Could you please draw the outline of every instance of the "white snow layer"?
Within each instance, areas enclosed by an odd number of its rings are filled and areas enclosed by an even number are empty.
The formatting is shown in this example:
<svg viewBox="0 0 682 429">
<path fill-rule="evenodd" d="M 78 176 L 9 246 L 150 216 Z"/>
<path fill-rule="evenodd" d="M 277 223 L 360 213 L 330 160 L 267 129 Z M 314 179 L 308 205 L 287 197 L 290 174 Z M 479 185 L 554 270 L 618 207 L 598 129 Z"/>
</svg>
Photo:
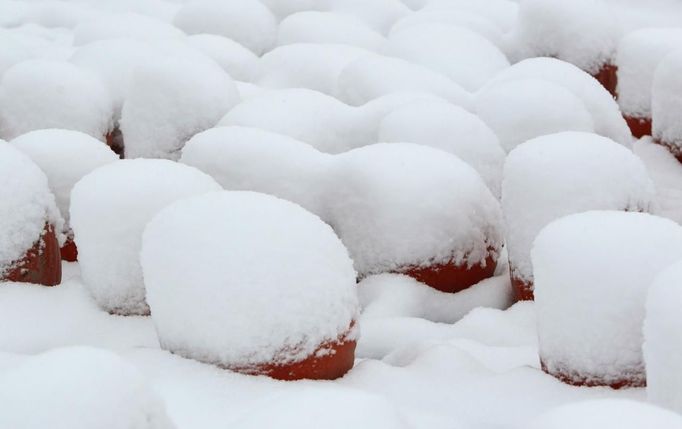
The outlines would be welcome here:
<svg viewBox="0 0 682 429">
<path fill-rule="evenodd" d="M 113 102 L 103 83 L 93 74 L 64 61 L 28 60 L 15 65 L 5 72 L 0 83 L 0 138 L 11 139 L 26 132 L 46 128 L 60 128 L 80 131 L 102 140 L 111 127 L 113 118 Z"/>
<path fill-rule="evenodd" d="M 598 72 L 602 65 L 610 62 L 614 57 L 621 30 L 611 8 L 601 0 L 573 0 L 569 2 L 562 0 L 525 0 L 520 3 L 517 21 L 510 35 L 511 42 L 514 46 L 509 49 L 518 51 L 511 55 L 516 60 L 532 57 L 555 57 L 573 64 L 591 74 Z"/>
<path fill-rule="evenodd" d="M 502 71 L 491 80 L 488 85 L 493 85 L 498 82 L 525 79 L 541 79 L 562 86 L 567 89 L 579 98 L 591 115 L 595 133 L 602 135 L 623 144 L 628 145 L 632 139 L 630 131 L 620 111 L 617 103 L 609 92 L 596 80 L 591 76 L 577 67 L 567 62 L 553 58 L 540 57 L 523 60 Z"/>
<path fill-rule="evenodd" d="M 679 310 L 682 306 L 682 259 L 658 275 L 650 289 L 646 304 L 646 315 L 644 323 L 644 345 L 643 349 L 647 376 L 647 393 L 649 401 L 682 414 L 682 340 L 679 334 L 682 329 L 682 317 Z"/>
<path fill-rule="evenodd" d="M 652 129 L 653 137 L 666 144 L 671 145 L 676 154 L 682 154 L 682 124 L 680 118 L 682 111 L 682 84 L 680 80 L 682 69 L 682 51 L 678 50 L 664 58 L 658 67 L 653 80 L 652 95 Z"/>
<path fill-rule="evenodd" d="M 502 204 L 507 226 L 506 241 L 513 272 L 516 277 L 528 281 L 533 281 L 530 257 L 531 246 L 539 231 L 551 221 L 570 214 L 591 210 L 619 210 L 651 212 L 654 208 L 655 193 L 653 184 L 642 161 L 629 150 L 609 139 L 593 134 L 574 132 L 565 132 L 532 139 L 522 144 L 509 153 L 504 166 L 504 177 L 502 187 Z"/>
<path fill-rule="evenodd" d="M 46 223 L 52 224 L 56 229 L 57 234 L 61 231 L 62 221 L 55 203 L 55 199 L 48 186 L 48 179 L 36 164 L 32 162 L 30 158 L 4 141 L 0 140 L 0 278 L 12 267 L 13 262 L 18 262 L 40 237 Z"/>
<path fill-rule="evenodd" d="M 655 72 L 660 62 L 671 52 L 682 47 L 682 28 L 648 28 L 632 32 L 624 36 L 619 44 L 616 62 L 618 69 L 618 103 L 624 114 L 632 117 L 645 118 L 651 117 L 651 102 L 652 86 Z"/>
<path fill-rule="evenodd" d="M 98 305 L 111 313 L 128 315 L 149 313 L 138 255 L 145 225 L 159 210 L 174 201 L 185 197 L 222 189 L 211 177 L 191 167 L 166 160 L 139 159 L 135 160 L 122 160 L 100 167 L 81 179 L 72 189 L 70 210 L 71 223 L 78 245 L 80 265 L 84 282 Z"/>
<path fill-rule="evenodd" d="M 224 1 L 206 0 L 198 0 L 186 3 L 177 13 L 173 20 L 173 24 L 188 34 L 211 34 L 220 35 L 234 40 L 252 51 L 255 55 L 260 55 L 272 48 L 275 42 L 277 29 L 276 19 L 269 9 L 257 0 Z"/>
<path fill-rule="evenodd" d="M 346 249 L 330 227 L 313 214 L 290 202 L 259 193 L 222 191 L 182 200 L 159 212 L 145 229 L 141 257 L 149 303 L 162 347 L 180 355 L 223 366 L 246 369 L 256 365 L 293 363 L 309 357 L 324 343 L 335 341 L 347 334 L 354 340 L 357 332 L 349 333 L 351 323 L 359 316 L 355 284 L 356 275 Z"/>
<path fill-rule="evenodd" d="M 125 143 L 125 158 L 148 157 L 175 159 L 179 157 L 181 148 L 194 134 L 214 126 L 229 109 L 239 101 L 239 94 L 230 76 L 210 60 L 200 61 L 200 58 L 172 56 L 138 66 L 133 73 L 126 100 L 123 105 L 120 124 Z"/>
<path fill-rule="evenodd" d="M 589 383 L 616 383 L 622 381 L 643 382 L 645 375 L 642 353 L 642 325 L 645 314 L 645 302 L 648 290 L 656 275 L 667 266 L 682 258 L 682 227 L 670 220 L 643 213 L 611 211 L 591 211 L 564 217 L 549 224 L 537 236 L 531 253 L 535 279 L 535 297 L 537 314 L 540 356 L 549 371 Z"/>
<path fill-rule="evenodd" d="M 69 232 L 69 216 L 70 196 L 72 188 L 82 177 L 101 166 L 118 160 L 118 156 L 102 142 L 86 134 L 76 131 L 56 129 L 47 129 L 29 132 L 12 140 L 11 144 L 27 155 L 40 167 L 47 177 L 50 189 L 55 197 L 57 206 L 65 222 L 65 232 Z"/>
<path fill-rule="evenodd" d="M 484 88 L 477 93 L 475 101 L 477 114 L 497 135 L 507 153 L 520 144 L 532 138 L 564 131 L 577 131 L 594 132 L 594 122 L 590 113 L 580 98 L 564 87 L 546 80 L 534 79 L 520 79 L 516 80 L 502 80 Z"/>
<path fill-rule="evenodd" d="M 3 405 L 3 411 L 0 415 L 0 427 L 19 429 L 40 429 L 49 427 L 55 429 L 175 429 L 174 425 L 168 416 L 162 399 L 150 386 L 138 369 L 111 351 L 87 347 L 58 348 L 28 359 L 23 363 L 0 374 L 0 400 Z"/>
<path fill-rule="evenodd" d="M 594 429 L 640 429 L 651 428 L 682 429 L 682 417 L 676 414 L 648 404 L 632 400 L 618 399 L 596 399 L 598 400 L 582 401 L 563 405 L 550 410 L 533 420 L 527 428 L 532 429 L 569 429 L 573 428 Z"/>
</svg>

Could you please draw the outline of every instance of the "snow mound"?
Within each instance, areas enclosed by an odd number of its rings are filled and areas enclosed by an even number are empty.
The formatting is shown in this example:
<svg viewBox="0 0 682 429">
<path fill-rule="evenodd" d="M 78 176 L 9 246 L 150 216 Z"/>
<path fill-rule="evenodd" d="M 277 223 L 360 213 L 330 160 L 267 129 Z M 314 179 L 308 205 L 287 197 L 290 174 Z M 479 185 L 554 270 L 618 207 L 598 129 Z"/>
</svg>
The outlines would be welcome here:
<svg viewBox="0 0 682 429">
<path fill-rule="evenodd" d="M 631 140 L 631 133 L 620 111 L 617 103 L 609 92 L 591 76 L 570 63 L 553 58 L 546 58 L 532 58 L 521 61 L 502 71 L 491 80 L 489 86 L 501 82 L 524 79 L 541 79 L 562 86 L 570 91 L 580 99 L 591 115 L 594 125 L 594 132 L 623 144 L 629 144 Z"/>
<path fill-rule="evenodd" d="M 616 64 L 618 68 L 618 103 L 624 115 L 636 118 L 651 118 L 651 103 L 652 87 L 655 73 L 659 64 L 668 54 L 682 46 L 682 29 L 676 28 L 647 28 L 632 32 L 623 37 L 618 46 L 618 51 L 616 59 Z"/>
<path fill-rule="evenodd" d="M 350 251 L 357 271 L 363 276 L 385 272 L 400 271 L 410 266 L 427 267 L 435 264 L 452 262 L 470 267 L 481 263 L 492 254 L 495 260 L 502 241 L 500 205 L 475 170 L 455 156 L 429 147 L 404 143 L 386 143 L 367 146 L 338 155 L 330 172 L 331 182 L 337 187 L 329 190 L 328 205 L 331 215 L 329 221 Z"/>
<path fill-rule="evenodd" d="M 210 60 L 200 61 L 196 58 L 180 56 L 167 56 L 157 61 L 138 66 L 133 73 L 127 97 L 123 106 L 120 124 L 125 143 L 125 158 L 150 157 L 177 159 L 184 143 L 197 133 L 214 126 L 225 113 L 240 99 L 233 81 L 223 70 Z"/>
<path fill-rule="evenodd" d="M 576 0 L 568 2 L 561 0 L 525 0 L 520 3 L 517 22 L 510 36 L 511 42 L 518 51 L 513 57 L 518 60 L 525 58 L 542 56 L 555 57 L 573 64 L 591 74 L 596 74 L 604 64 L 611 62 L 615 54 L 621 31 L 612 9 L 603 0 Z"/>
<path fill-rule="evenodd" d="M 252 51 L 255 55 L 260 55 L 273 47 L 276 38 L 277 26 L 276 19 L 269 9 L 257 0 L 242 0 L 238 2 L 207 0 L 200 0 L 190 2 L 182 6 L 173 19 L 173 24 L 188 34 L 211 34 L 220 35 L 234 40 Z"/>
<path fill-rule="evenodd" d="M 666 57 L 660 64 L 653 79 L 652 100 L 652 117 L 653 137 L 668 146 L 678 159 L 682 159 L 682 124 L 679 119 L 682 112 L 682 85 L 679 78 L 682 71 L 682 51 L 678 50 Z"/>
<path fill-rule="evenodd" d="M 288 395 L 280 397 L 269 403 L 267 413 L 253 412 L 236 422 L 236 427 L 243 429 L 258 429 L 270 427 L 294 427 L 302 429 L 319 429 L 320 422 L 324 422 L 325 429 L 369 428 L 376 429 L 405 429 L 412 428 L 406 422 L 397 407 L 379 395 L 371 394 L 359 389 L 337 386 L 332 387 L 315 385 L 305 389 L 295 391 Z M 343 412 L 339 412 L 339 406 L 343 406 Z M 301 409 L 301 404 L 307 405 Z"/>
<path fill-rule="evenodd" d="M 0 397 L 4 410 L 0 415 L 0 426 L 7 428 L 38 429 L 44 428 L 63 429 L 131 429 L 172 429 L 176 427 L 168 416 L 162 399 L 150 386 L 138 369 L 112 352 L 88 347 L 59 348 L 31 358 L 0 375 Z"/>
<path fill-rule="evenodd" d="M 502 204 L 508 230 L 506 238 L 513 277 L 531 284 L 533 279 L 530 253 L 533 241 L 541 229 L 551 221 L 570 214 L 591 210 L 618 210 L 651 212 L 655 198 L 654 186 L 642 161 L 629 150 L 609 139 L 594 134 L 575 132 L 564 132 L 536 138 L 522 144 L 509 153 L 504 166 L 504 178 L 502 186 Z"/>
<path fill-rule="evenodd" d="M 505 44 L 501 30 L 497 25 L 487 18 L 479 14 L 455 9 L 450 10 L 446 9 L 440 10 L 435 10 L 426 8 L 409 15 L 397 22 L 391 29 L 391 33 L 400 31 L 409 27 L 416 25 L 422 25 L 435 23 L 458 27 L 464 27 L 482 36 L 501 49 L 505 48 Z"/>
<path fill-rule="evenodd" d="M 157 41 L 167 39 L 181 39 L 185 37 L 184 33 L 178 29 L 167 23 L 155 18 L 141 14 L 133 13 L 118 13 L 116 14 L 104 14 L 100 17 L 96 19 L 84 21 L 75 27 L 73 33 L 73 45 L 79 46 L 100 40 L 123 38 L 132 39 L 140 41 Z"/>
<path fill-rule="evenodd" d="M 422 11 L 445 13 L 452 11 L 459 13 L 466 13 L 479 15 L 493 22 L 501 31 L 506 32 L 512 29 L 517 20 L 519 5 L 515 0 L 486 0 L 482 1 L 460 0 L 427 0 L 426 4 Z"/>
<path fill-rule="evenodd" d="M 502 170 L 506 154 L 494 132 L 479 118 L 460 107 L 441 102 L 414 102 L 394 110 L 383 118 L 379 125 L 378 142 L 406 142 L 415 143 L 440 149 L 455 155 L 473 167 L 481 176 L 488 187 L 496 197 L 500 197 L 500 186 L 502 178 Z"/>
<path fill-rule="evenodd" d="M 149 303 L 162 347 L 180 355 L 230 368 L 246 369 L 263 364 L 285 364 L 300 361 L 310 356 L 324 343 L 334 341 L 344 335 L 356 338 L 356 329 L 349 333 L 349 328 L 358 315 L 354 270 L 347 251 L 328 225 L 299 206 L 264 194 L 224 191 L 179 201 L 163 210 L 151 221 L 145 230 L 141 258 Z"/>
<path fill-rule="evenodd" d="M 279 46 L 298 43 L 312 43 L 341 44 L 353 46 L 377 52 L 382 48 L 386 40 L 381 34 L 372 29 L 362 21 L 352 16 L 338 13 L 314 11 L 307 11 L 290 15 L 280 23 L 278 29 L 277 43 Z"/>
<path fill-rule="evenodd" d="M 647 380 L 647 394 L 650 401 L 660 406 L 682 413 L 682 341 L 679 335 L 682 329 L 682 319 L 679 310 L 682 306 L 682 261 L 678 261 L 657 276 L 649 291 L 646 307 L 646 315 L 644 323 L 644 345 L 643 349 L 646 366 Z"/>
<path fill-rule="evenodd" d="M 645 372 L 642 354 L 642 324 L 644 320 L 646 295 L 655 276 L 665 267 L 682 258 L 682 227 L 670 220 L 643 213 L 608 211 L 594 211 L 566 216 L 549 224 L 538 234 L 531 252 L 535 281 L 535 291 L 540 355 L 545 371 L 573 384 L 622 386 L 642 386 L 645 382 Z"/>
<path fill-rule="evenodd" d="M 147 314 L 148 310 L 138 253 L 141 246 L 142 232 L 147 222 L 162 208 L 176 200 L 190 196 L 222 189 L 211 177 L 191 167 L 166 160 L 139 159 L 118 161 L 99 168 L 82 178 L 74 187 L 71 194 L 71 223 L 79 251 L 79 260 L 85 284 L 100 307 L 114 314 Z"/>
<path fill-rule="evenodd" d="M 390 54 L 425 66 L 435 71 L 442 73 L 470 91 L 478 90 L 485 82 L 510 64 L 505 56 L 496 46 L 480 35 L 463 27 L 456 27 L 438 23 L 425 23 L 408 27 L 391 33 L 389 37 L 386 52 Z"/>
<path fill-rule="evenodd" d="M 326 193 L 327 181 L 325 175 L 331 157 L 318 151 L 309 145 L 286 136 L 254 128 L 231 126 L 214 128 L 195 135 L 183 149 L 180 162 L 197 168 L 213 177 L 224 189 L 254 191 L 273 195 L 296 203 L 317 214 L 324 213 L 323 197 Z"/>
<path fill-rule="evenodd" d="M 145 42 L 122 38 L 115 39 L 98 40 L 84 45 L 77 48 L 69 60 L 77 66 L 90 71 L 97 76 L 108 89 L 114 106 L 114 118 L 117 122 L 120 118 L 121 111 L 135 68 L 142 64 L 157 61 L 157 54 L 151 45 Z"/>
<path fill-rule="evenodd" d="M 499 82 L 486 87 L 477 93 L 475 101 L 477 114 L 497 135 L 507 153 L 523 142 L 532 138 L 563 131 L 579 131 L 594 132 L 594 127 L 592 117 L 582 101 L 565 87 L 543 80 L 535 79 L 519 79 Z"/>
<path fill-rule="evenodd" d="M 365 122 L 363 113 L 331 97 L 315 91 L 304 89 L 286 89 L 268 92 L 262 96 L 256 97 L 243 101 L 227 113 L 219 122 L 219 126 L 236 125 L 259 128 L 292 137 L 312 145 L 320 151 L 332 153 L 342 152 L 360 144 L 369 144 L 374 140 L 369 131 L 359 125 Z"/>
<path fill-rule="evenodd" d="M 259 0 L 266 6 L 267 6 L 278 19 L 280 21 L 290 15 L 299 12 L 319 9 L 327 2 L 320 2 L 320 0 Z"/>
<path fill-rule="evenodd" d="M 644 403 L 632 400 L 620 399 L 597 399 L 566 404 L 552 409 L 533 420 L 527 427 L 531 429 L 567 429 L 572 428 L 595 429 L 640 429 L 652 427 L 671 429 L 682 429 L 682 417 L 666 410 Z"/>
<path fill-rule="evenodd" d="M 80 131 L 102 140 L 111 125 L 113 114 L 113 105 L 106 88 L 96 76 L 67 62 L 42 60 L 29 60 L 18 64 L 7 70 L 0 83 L 0 137 L 11 139 L 21 134 L 34 130 L 46 128 L 60 128 Z"/>
<path fill-rule="evenodd" d="M 288 88 L 305 88 L 317 91 L 333 96 L 335 93 L 339 77 L 347 65 L 360 58 L 371 54 L 368 50 L 346 45 L 301 43 L 282 46 L 274 49 L 261 57 L 259 65 L 259 75 L 253 79 L 257 84 L 267 88 L 279 89 Z"/>
<path fill-rule="evenodd" d="M 360 19 L 376 31 L 382 34 L 386 34 L 395 22 L 413 12 L 398 0 L 326 0 L 325 9 L 337 13 L 350 15 Z"/>
<path fill-rule="evenodd" d="M 62 227 L 62 221 L 55 203 L 55 199 L 49 188 L 47 178 L 37 165 L 32 162 L 30 158 L 0 139 L 0 279 L 8 271 L 13 268 L 13 263 L 19 261 L 41 236 L 46 223 L 51 223 L 59 232 Z"/>
<path fill-rule="evenodd" d="M 47 177 L 51 191 L 55 196 L 57 207 L 65 221 L 64 232 L 70 234 L 69 219 L 70 194 L 73 187 L 81 178 L 96 168 L 118 160 L 117 156 L 102 142 L 86 134 L 76 131 L 56 129 L 47 129 L 34 131 L 24 134 L 12 140 L 11 144 L 28 156 L 40 167 Z"/>
<path fill-rule="evenodd" d="M 467 289 L 454 294 L 441 292 L 405 275 L 399 274 L 384 273 L 367 277 L 358 283 L 358 292 L 362 310 L 362 320 L 401 317 L 420 318 L 442 323 L 453 323 L 459 320 L 475 308 L 482 307 L 505 309 L 511 305 L 512 300 L 508 275 L 504 275 L 487 279 Z"/>
<path fill-rule="evenodd" d="M 258 57 L 251 51 L 240 44 L 226 37 L 210 34 L 196 34 L 187 38 L 188 43 L 196 49 L 215 61 L 218 65 L 234 79 L 242 81 L 251 81 L 256 74 L 258 69 Z"/>
<path fill-rule="evenodd" d="M 427 93 L 440 97 L 470 110 L 472 103 L 471 95 L 461 86 L 445 76 L 420 65 L 402 59 L 376 55 L 361 57 L 346 66 L 339 74 L 335 96 L 342 101 L 351 105 L 361 105 L 382 96 L 397 92 L 410 91 Z"/>
</svg>

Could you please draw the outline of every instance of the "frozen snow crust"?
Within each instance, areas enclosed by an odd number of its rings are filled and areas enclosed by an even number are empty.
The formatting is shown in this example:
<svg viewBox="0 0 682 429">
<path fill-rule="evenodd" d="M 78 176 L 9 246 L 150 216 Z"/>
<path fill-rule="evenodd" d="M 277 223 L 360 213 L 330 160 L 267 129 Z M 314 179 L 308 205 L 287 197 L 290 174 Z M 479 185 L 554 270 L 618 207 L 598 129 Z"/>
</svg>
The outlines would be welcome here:
<svg viewBox="0 0 682 429">
<path fill-rule="evenodd" d="M 0 374 L 0 399 L 3 404 L 3 411 L 0 415 L 0 427 L 7 428 L 38 429 L 50 427 L 56 429 L 176 429 L 166 412 L 165 406 L 158 393 L 153 390 L 138 369 L 110 351 L 88 347 L 70 347 L 55 349 L 28 359 L 23 363 Z"/>
<path fill-rule="evenodd" d="M 653 184 L 642 161 L 628 149 L 607 138 L 587 133 L 565 132 L 536 138 L 521 144 L 508 155 L 504 167 L 504 180 L 502 186 L 502 204 L 507 226 L 506 240 L 513 277 L 519 281 L 526 283 L 532 292 L 533 271 L 530 258 L 532 244 L 539 231 L 551 221 L 570 214 L 591 210 L 619 210 L 641 212 L 652 212 L 654 208 L 655 193 Z"/>
<path fill-rule="evenodd" d="M 314 354 L 334 353 L 328 343 L 356 341 L 358 333 L 354 322 L 358 316 L 358 305 L 355 287 L 356 274 L 347 251 L 330 227 L 314 215 L 292 203 L 262 194 L 247 192 L 219 192 L 180 201 L 159 212 L 145 229 L 141 258 L 149 303 L 162 347 L 180 355 L 242 371 L 260 373 L 259 366 L 289 364 L 304 360 Z"/>
<path fill-rule="evenodd" d="M 643 213 L 608 211 L 593 211 L 566 216 L 549 224 L 537 236 L 531 253 L 535 279 L 535 290 L 540 356 L 544 370 L 568 383 L 583 385 L 608 385 L 614 387 L 643 386 L 646 380 L 642 348 L 643 339 L 642 330 L 647 292 L 657 274 L 670 264 L 682 258 L 682 227 L 673 221 Z"/>
<path fill-rule="evenodd" d="M 453 155 L 432 148 L 406 143 L 386 143 L 367 146 L 333 156 L 323 154 L 303 143 L 290 138 L 260 130 L 241 127 L 224 127 L 209 130 L 194 137 L 185 147 L 181 161 L 211 174 L 225 189 L 259 191 L 289 199 L 311 210 L 332 226 L 347 247 L 361 276 L 448 263 L 469 268 L 492 263 L 492 270 L 502 244 L 501 211 L 498 203 L 475 170 Z"/>
<path fill-rule="evenodd" d="M 650 401 L 658 405 L 682 413 L 682 342 L 678 334 L 682 326 L 682 319 L 679 313 L 679 309 L 682 304 L 682 259 L 669 267 L 657 276 L 649 291 L 646 306 L 646 316 L 644 324 L 644 356 L 646 364 L 647 380 L 647 395 Z"/>
<path fill-rule="evenodd" d="M 27 156 L 6 142 L 0 140 L 0 279 L 4 277 L 24 257 L 25 253 L 39 241 L 47 224 L 58 231 L 62 229 L 63 221 L 55 203 L 55 197 L 50 191 L 47 178 L 37 165 Z"/>
<path fill-rule="evenodd" d="M 126 315 L 133 314 L 148 314 L 148 309 L 139 258 L 143 230 L 147 222 L 162 208 L 178 199 L 221 189 L 211 177 L 191 167 L 166 160 L 139 159 L 135 160 L 120 160 L 96 169 L 84 177 L 72 188 L 70 209 L 71 223 L 79 249 L 79 259 L 84 281 L 93 297 L 100 307 L 111 313 Z"/>
</svg>

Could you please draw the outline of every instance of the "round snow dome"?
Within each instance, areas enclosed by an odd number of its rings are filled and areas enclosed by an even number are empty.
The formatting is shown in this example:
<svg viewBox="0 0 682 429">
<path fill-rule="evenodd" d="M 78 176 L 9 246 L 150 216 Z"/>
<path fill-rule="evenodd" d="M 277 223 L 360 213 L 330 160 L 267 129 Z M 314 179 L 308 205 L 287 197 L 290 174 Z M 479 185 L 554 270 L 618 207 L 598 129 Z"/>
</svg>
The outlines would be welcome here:
<svg viewBox="0 0 682 429">
<path fill-rule="evenodd" d="M 57 429 L 175 429 L 174 425 L 167 415 L 164 403 L 158 394 L 151 389 L 144 378 L 135 367 L 112 352 L 88 347 L 70 347 L 50 351 L 34 357 L 0 375 L 0 401 L 3 405 L 3 410 L 0 414 L 0 428 L 42 429 L 46 428 Z"/>
<path fill-rule="evenodd" d="M 179 201 L 160 212 L 145 229 L 141 257 L 148 300 L 162 347 L 176 354 L 244 373 L 266 375 L 280 379 L 332 379 L 341 376 L 353 366 L 354 352 L 358 329 L 355 323 L 359 310 L 355 286 L 356 275 L 347 251 L 330 227 L 314 215 L 297 205 L 265 194 L 237 191 L 222 191 Z"/>
<path fill-rule="evenodd" d="M 112 125 L 114 111 L 113 102 L 104 84 L 94 75 L 67 62 L 42 60 L 30 60 L 18 64 L 7 70 L 0 83 L 0 137 L 10 139 L 33 130 L 49 128 L 59 128 L 77 130 L 102 140 Z"/>
<path fill-rule="evenodd" d="M 511 151 L 505 162 L 502 192 L 502 205 L 508 229 L 507 242 L 513 285 L 518 299 L 533 299 L 533 276 L 530 254 L 532 244 L 539 231 L 551 221 L 566 215 L 591 210 L 651 211 L 655 197 L 654 186 L 642 161 L 627 148 L 607 138 L 588 133 L 574 132 L 563 132 L 529 140 Z"/>
<path fill-rule="evenodd" d="M 118 161 L 99 168 L 82 178 L 74 187 L 71 194 L 71 224 L 79 250 L 79 258 L 83 281 L 99 306 L 111 313 L 126 315 L 137 314 L 148 314 L 139 256 L 143 230 L 148 221 L 162 208 L 179 199 L 222 189 L 211 177 L 192 167 L 166 160 L 140 159 Z"/>
<path fill-rule="evenodd" d="M 678 50 L 666 57 L 660 64 L 656 71 L 653 82 L 652 97 L 652 118 L 653 136 L 656 141 L 666 146 L 677 159 L 682 163 L 682 125 L 679 119 L 682 114 L 682 85 L 679 78 L 682 68 L 682 50 Z"/>
<path fill-rule="evenodd" d="M 647 292 L 655 277 L 665 267 L 682 258 L 682 226 L 670 220 L 643 213 L 612 211 L 591 211 L 564 217 L 549 224 L 537 235 L 531 254 L 535 280 L 535 294 L 540 358 L 544 371 L 570 384 L 591 386 L 604 385 L 616 388 L 643 386 L 646 380 L 642 349 L 643 338 L 642 330 Z"/>
<path fill-rule="evenodd" d="M 638 429 L 649 428 L 682 429 L 682 417 L 669 411 L 644 403 L 632 400 L 618 399 L 598 399 L 566 404 L 553 408 L 536 418 L 526 427 L 530 429 L 573 429 L 577 428 L 586 429 Z"/>
<path fill-rule="evenodd" d="M 47 285 L 57 285 L 61 280 L 61 266 L 58 237 L 63 225 L 63 221 L 56 206 L 54 197 L 49 188 L 46 176 L 28 157 L 4 141 L 0 140 L 0 281 L 15 281 L 37 283 Z"/>
<path fill-rule="evenodd" d="M 34 131 L 24 134 L 12 140 L 11 144 L 31 158 L 46 174 L 51 191 L 55 194 L 57 206 L 65 221 L 63 231 L 68 236 L 62 251 L 62 258 L 69 261 L 75 261 L 77 252 L 73 239 L 73 234 L 69 225 L 69 214 L 70 196 L 73 186 L 84 176 L 93 170 L 101 166 L 118 160 L 118 156 L 102 142 L 86 134 L 76 131 L 56 129 L 48 129 Z"/>
<path fill-rule="evenodd" d="M 645 340 L 643 349 L 646 364 L 647 380 L 647 394 L 650 401 L 656 404 L 670 409 L 682 414 L 682 339 L 679 334 L 682 330 L 682 316 L 679 311 L 682 306 L 682 259 L 661 273 L 656 279 L 649 292 L 646 307 L 646 316 L 644 324 L 644 336 Z"/>
<path fill-rule="evenodd" d="M 362 277 L 385 272 L 395 272 L 407 274 L 441 291 L 457 292 L 493 275 L 502 243 L 502 217 L 499 203 L 474 169 L 455 156 L 434 148 L 409 143 L 382 143 L 359 148 L 336 156 L 328 181 L 336 185 L 329 189 L 326 198 L 329 214 L 326 218 L 349 249 L 356 268 Z"/>
</svg>

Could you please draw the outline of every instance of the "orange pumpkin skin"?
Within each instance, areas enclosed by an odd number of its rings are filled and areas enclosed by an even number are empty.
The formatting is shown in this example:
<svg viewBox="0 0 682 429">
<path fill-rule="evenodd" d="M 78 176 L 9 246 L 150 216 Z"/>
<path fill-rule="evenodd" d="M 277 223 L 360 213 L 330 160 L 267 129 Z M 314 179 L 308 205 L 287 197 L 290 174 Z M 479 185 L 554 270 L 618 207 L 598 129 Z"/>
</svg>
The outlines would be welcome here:
<svg viewBox="0 0 682 429">
<path fill-rule="evenodd" d="M 61 281 L 61 257 L 59 244 L 53 226 L 49 224 L 46 224 L 40 237 L 18 262 L 12 263 L 12 268 L 2 276 L 1 281 L 24 282 L 52 286 L 59 284 Z"/>
</svg>

